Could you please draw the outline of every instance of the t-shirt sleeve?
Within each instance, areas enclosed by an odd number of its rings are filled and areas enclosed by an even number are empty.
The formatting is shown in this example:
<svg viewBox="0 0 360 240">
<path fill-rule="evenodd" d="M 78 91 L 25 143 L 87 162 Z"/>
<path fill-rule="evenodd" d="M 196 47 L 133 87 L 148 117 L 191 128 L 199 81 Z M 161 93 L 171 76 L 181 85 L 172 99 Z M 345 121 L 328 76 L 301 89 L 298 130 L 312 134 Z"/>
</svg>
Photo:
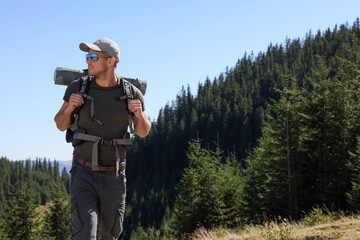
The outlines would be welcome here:
<svg viewBox="0 0 360 240">
<path fill-rule="evenodd" d="M 71 95 L 71 94 L 79 92 L 78 91 L 79 87 L 79 82 L 81 81 L 77 80 L 74 80 L 76 81 L 71 82 L 68 86 L 65 92 L 63 99 L 64 101 L 68 102 Z"/>
<path fill-rule="evenodd" d="M 142 108 L 144 112 L 145 110 L 145 106 L 144 97 L 140 90 L 134 86 L 132 85 L 131 84 L 133 94 L 133 98 L 135 99 L 139 99 L 142 104 Z"/>
</svg>

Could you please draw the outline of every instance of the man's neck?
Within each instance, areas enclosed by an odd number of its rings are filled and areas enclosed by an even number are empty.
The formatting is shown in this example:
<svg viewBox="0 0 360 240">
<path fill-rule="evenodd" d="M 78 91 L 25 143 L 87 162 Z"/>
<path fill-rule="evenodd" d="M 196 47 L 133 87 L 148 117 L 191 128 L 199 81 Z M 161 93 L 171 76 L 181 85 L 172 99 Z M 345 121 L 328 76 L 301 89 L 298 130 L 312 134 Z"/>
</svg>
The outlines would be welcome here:
<svg viewBox="0 0 360 240">
<path fill-rule="evenodd" d="M 114 72 L 112 73 L 105 73 L 101 75 L 97 76 L 96 75 L 95 81 L 96 79 L 96 84 L 101 87 L 112 87 L 118 84 L 117 81 L 117 79 L 115 74 Z"/>
</svg>

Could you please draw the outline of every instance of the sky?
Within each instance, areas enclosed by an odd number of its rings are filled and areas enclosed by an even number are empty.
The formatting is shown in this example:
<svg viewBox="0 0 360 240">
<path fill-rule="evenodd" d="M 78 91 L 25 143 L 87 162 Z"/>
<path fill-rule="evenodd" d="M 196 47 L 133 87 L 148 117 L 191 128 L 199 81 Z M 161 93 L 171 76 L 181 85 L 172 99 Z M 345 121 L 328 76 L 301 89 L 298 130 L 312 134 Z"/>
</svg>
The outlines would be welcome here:
<svg viewBox="0 0 360 240">
<path fill-rule="evenodd" d="M 63 97 L 66 87 L 54 84 L 53 76 L 56 67 L 83 69 L 87 67 L 83 53 L 78 47 L 81 42 L 91 43 L 103 37 L 111 38 L 119 45 L 121 54 L 116 73 L 121 76 L 136 77 L 147 80 L 147 90 L 145 96 L 145 111 L 152 121 L 156 120 L 160 109 L 173 101 L 180 92 L 182 87 L 190 87 L 192 94 L 196 95 L 198 86 L 208 78 L 212 80 L 236 64 L 245 54 L 265 52 L 270 44 L 283 44 L 286 39 L 304 39 L 307 33 L 334 29 L 335 25 L 347 24 L 352 25 L 360 13 L 360 0 L 304 0 L 300 1 L 278 0 L 166 0 L 105 0 L 99 1 L 85 0 L 42 1 L 36 0 L 0 0 L 0 44 L 1 48 L 0 67 L 0 135 L 0 157 L 6 157 L 11 160 L 19 160 L 45 158 L 49 160 L 66 161 L 72 159 L 72 145 L 65 142 L 65 133 L 58 130 L 53 119 L 63 103 Z"/>
</svg>

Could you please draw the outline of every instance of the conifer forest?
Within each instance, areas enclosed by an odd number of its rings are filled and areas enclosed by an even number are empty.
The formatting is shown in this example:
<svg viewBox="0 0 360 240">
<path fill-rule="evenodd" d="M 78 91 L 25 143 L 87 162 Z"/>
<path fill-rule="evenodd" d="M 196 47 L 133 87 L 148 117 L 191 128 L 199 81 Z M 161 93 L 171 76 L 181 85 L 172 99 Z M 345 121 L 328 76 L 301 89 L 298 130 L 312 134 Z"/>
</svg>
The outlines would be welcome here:
<svg viewBox="0 0 360 240">
<path fill-rule="evenodd" d="M 360 210 L 360 21 L 358 17 L 353 24 L 343 24 L 328 29 L 311 32 L 297 39 L 285 39 L 283 43 L 270 44 L 265 52 L 245 54 L 232 67 L 228 67 L 214 79 L 207 79 L 199 84 L 195 94 L 187 87 L 183 87 L 173 101 L 164 105 L 159 112 L 157 119 L 153 120 L 150 135 L 143 139 L 134 136 L 134 145 L 127 155 L 127 202 L 122 239 L 183 239 L 200 226 L 210 229 L 219 227 L 232 228 L 250 224 L 261 224 L 265 216 L 270 217 L 280 216 L 298 220 L 315 206 L 324 206 L 335 211 L 353 213 Z M 69 234 L 70 218 L 69 202 L 70 176 L 66 169 L 59 169 L 59 163 L 45 159 L 14 161 L 1 157 L 0 162 L 0 239 L 71 239 Z"/>
</svg>

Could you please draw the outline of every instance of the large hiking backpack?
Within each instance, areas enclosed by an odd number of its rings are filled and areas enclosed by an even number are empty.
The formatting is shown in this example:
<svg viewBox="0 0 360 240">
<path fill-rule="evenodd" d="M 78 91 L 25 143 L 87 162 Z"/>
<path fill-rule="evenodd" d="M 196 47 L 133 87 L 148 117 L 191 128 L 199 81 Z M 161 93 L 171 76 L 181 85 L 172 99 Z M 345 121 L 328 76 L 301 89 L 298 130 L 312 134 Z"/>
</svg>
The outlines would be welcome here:
<svg viewBox="0 0 360 240">
<path fill-rule="evenodd" d="M 94 78 L 95 77 L 91 76 L 86 75 L 88 76 L 83 76 L 79 79 L 80 83 L 79 87 L 78 92 L 83 98 L 88 100 L 91 101 L 91 114 L 90 118 L 93 120 L 97 121 L 101 124 L 102 124 L 99 120 L 93 119 L 94 110 L 93 101 L 92 97 L 86 94 L 89 92 L 90 85 Z M 133 99 L 132 91 L 131 91 L 129 82 L 123 78 L 118 78 L 120 82 L 119 82 L 122 87 L 123 91 L 123 95 L 117 98 L 119 99 L 116 100 L 122 100 L 120 101 L 126 100 L 126 105 L 129 115 L 129 121 L 130 133 L 134 133 L 133 125 L 131 116 L 133 113 L 128 109 L 128 105 L 131 99 Z M 81 107 L 77 107 L 74 111 L 71 121 L 71 125 L 69 129 L 67 129 L 66 136 L 66 140 L 68 143 L 73 142 L 73 134 L 78 128 L 77 124 L 79 111 L 80 111 Z"/>
</svg>

